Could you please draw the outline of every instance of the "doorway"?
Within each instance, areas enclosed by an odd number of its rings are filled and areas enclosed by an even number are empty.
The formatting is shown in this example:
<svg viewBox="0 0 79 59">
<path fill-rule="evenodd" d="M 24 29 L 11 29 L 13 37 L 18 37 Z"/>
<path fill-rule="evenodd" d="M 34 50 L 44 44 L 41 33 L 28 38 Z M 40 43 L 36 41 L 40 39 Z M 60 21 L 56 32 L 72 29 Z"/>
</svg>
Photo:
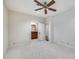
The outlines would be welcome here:
<svg viewBox="0 0 79 59">
<path fill-rule="evenodd" d="M 48 40 L 47 32 L 46 28 L 47 30 L 46 24 L 42 23 L 33 23 L 31 26 L 31 38 L 32 40 L 36 39 L 44 41 L 43 40 L 49 41 Z"/>
<path fill-rule="evenodd" d="M 32 40 L 37 39 L 38 39 L 38 35 L 37 24 L 33 23 L 31 26 L 31 38 Z"/>
</svg>

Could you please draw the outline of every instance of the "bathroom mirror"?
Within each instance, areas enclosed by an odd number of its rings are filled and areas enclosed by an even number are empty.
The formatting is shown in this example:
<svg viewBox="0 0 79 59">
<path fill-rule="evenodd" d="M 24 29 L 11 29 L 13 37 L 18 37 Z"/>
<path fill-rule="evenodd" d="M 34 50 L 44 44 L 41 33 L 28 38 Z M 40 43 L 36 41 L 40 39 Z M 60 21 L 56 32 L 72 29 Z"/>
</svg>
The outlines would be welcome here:
<svg viewBox="0 0 79 59">
<path fill-rule="evenodd" d="M 32 24 L 32 31 L 37 31 L 36 25 L 34 24 Z"/>
</svg>

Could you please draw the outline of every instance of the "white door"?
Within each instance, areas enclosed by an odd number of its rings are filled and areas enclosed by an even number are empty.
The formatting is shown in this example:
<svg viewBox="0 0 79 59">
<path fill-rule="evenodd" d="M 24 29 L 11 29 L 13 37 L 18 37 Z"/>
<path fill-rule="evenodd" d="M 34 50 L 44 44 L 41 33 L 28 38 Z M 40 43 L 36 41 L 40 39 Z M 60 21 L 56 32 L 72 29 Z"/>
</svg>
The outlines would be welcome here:
<svg viewBox="0 0 79 59">
<path fill-rule="evenodd" d="M 45 24 L 41 23 L 39 23 L 38 26 L 38 39 L 41 40 L 45 40 Z"/>
</svg>

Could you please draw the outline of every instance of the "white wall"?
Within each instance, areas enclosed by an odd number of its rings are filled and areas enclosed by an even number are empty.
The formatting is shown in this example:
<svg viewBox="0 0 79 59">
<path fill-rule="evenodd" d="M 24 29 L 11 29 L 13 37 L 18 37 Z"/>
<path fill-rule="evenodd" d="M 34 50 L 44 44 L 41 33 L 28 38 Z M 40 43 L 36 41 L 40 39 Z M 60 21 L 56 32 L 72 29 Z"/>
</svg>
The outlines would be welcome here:
<svg viewBox="0 0 79 59">
<path fill-rule="evenodd" d="M 45 22 L 44 18 L 42 18 L 34 16 L 21 13 L 12 11 L 9 11 L 9 47 L 18 46 L 19 46 L 23 45 L 28 44 L 31 39 L 31 31 L 30 33 L 31 29 L 31 22 L 33 22 L 40 23 L 38 22 L 44 23 Z"/>
<path fill-rule="evenodd" d="M 54 24 L 53 20 L 55 20 L 51 17 L 47 17 L 46 20 L 48 27 L 47 31 L 48 29 L 48 36 L 49 42 L 53 43 L 54 37 Z"/>
<path fill-rule="evenodd" d="M 45 40 L 45 24 L 43 23 L 39 23 L 38 26 L 38 39 L 41 40 Z"/>
<path fill-rule="evenodd" d="M 8 11 L 6 6 L 4 4 L 3 7 L 3 51 L 4 55 L 7 50 L 8 46 Z"/>
<path fill-rule="evenodd" d="M 53 43 L 53 41 L 56 43 L 64 45 L 69 47 L 74 48 L 75 42 L 75 21 L 74 17 L 75 19 L 74 8 L 72 8 L 66 12 L 60 14 L 53 17 L 49 17 L 46 19 L 50 21 L 49 22 L 50 26 L 49 24 L 50 28 L 49 27 L 50 31 L 49 33 L 51 34 L 48 34 L 52 36 L 50 37 Z"/>
</svg>

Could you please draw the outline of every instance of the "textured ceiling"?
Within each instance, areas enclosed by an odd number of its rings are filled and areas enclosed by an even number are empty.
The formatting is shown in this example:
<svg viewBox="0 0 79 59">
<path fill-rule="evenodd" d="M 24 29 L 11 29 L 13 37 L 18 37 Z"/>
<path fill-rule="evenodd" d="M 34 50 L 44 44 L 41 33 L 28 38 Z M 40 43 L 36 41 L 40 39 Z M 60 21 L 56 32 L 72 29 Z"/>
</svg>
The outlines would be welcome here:
<svg viewBox="0 0 79 59">
<path fill-rule="evenodd" d="M 53 12 L 48 10 L 48 14 L 46 15 L 44 14 L 44 10 L 41 10 L 37 12 L 33 11 L 41 6 L 37 6 L 35 2 L 33 1 L 35 0 L 5 0 L 5 2 L 9 10 L 17 11 L 20 12 L 34 15 L 42 17 L 52 16 L 51 15 L 53 16 L 57 14 L 61 13 L 68 10 L 73 7 L 75 2 L 73 1 L 75 0 L 54 0 L 57 2 L 53 5 L 49 7 L 53 8 L 57 10 L 57 12 Z M 41 2 L 43 1 L 47 1 L 48 2 L 52 0 L 37 0 Z"/>
</svg>

